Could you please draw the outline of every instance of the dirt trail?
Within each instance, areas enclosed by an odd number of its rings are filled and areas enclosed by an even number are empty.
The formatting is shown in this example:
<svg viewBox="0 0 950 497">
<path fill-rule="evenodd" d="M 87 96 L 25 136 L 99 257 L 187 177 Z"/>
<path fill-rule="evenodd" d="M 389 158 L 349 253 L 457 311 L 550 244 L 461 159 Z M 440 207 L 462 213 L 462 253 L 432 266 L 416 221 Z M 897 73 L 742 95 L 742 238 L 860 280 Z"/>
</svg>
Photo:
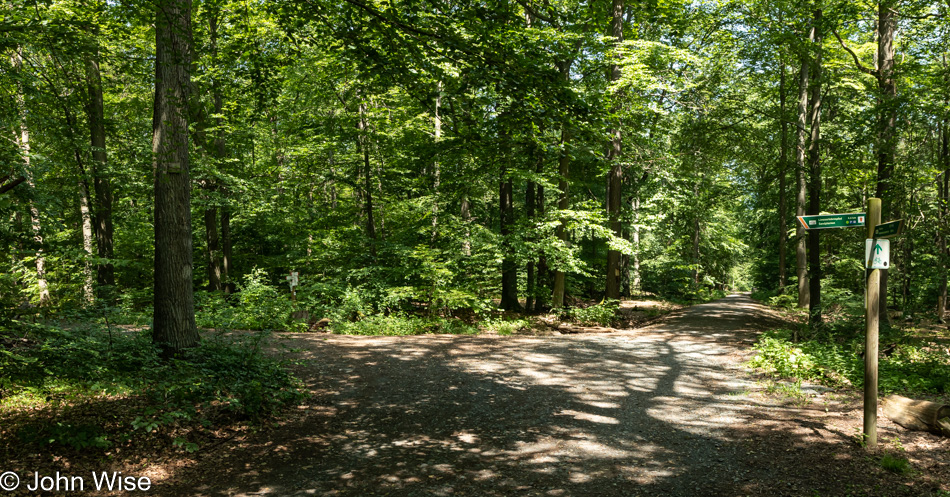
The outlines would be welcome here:
<svg viewBox="0 0 950 497">
<path fill-rule="evenodd" d="M 719 301 L 686 309 L 648 328 L 610 334 L 539 337 L 450 336 L 364 337 L 307 334 L 293 335 L 287 343 L 306 364 L 297 372 L 314 392 L 314 398 L 278 427 L 205 453 L 194 466 L 181 470 L 151 492 L 160 495 L 398 495 L 545 496 L 722 495 L 924 495 L 934 489 L 908 486 L 904 478 L 880 470 L 853 441 L 853 433 L 830 422 L 854 410 L 855 406 L 824 399 L 804 408 L 758 393 L 762 388 L 739 365 L 757 331 L 776 324 L 768 311 L 744 295 L 733 295 Z"/>
</svg>

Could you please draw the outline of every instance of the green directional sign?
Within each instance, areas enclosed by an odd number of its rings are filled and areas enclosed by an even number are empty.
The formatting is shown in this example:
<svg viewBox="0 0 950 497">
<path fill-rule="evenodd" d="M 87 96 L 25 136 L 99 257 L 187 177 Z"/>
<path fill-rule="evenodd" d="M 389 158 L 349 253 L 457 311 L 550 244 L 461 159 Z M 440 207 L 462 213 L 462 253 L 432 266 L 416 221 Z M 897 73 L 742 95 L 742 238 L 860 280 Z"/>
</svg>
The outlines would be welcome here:
<svg viewBox="0 0 950 497">
<path fill-rule="evenodd" d="M 797 216 L 798 220 L 806 230 L 818 229 L 856 227 L 865 226 L 866 213 L 850 213 L 848 214 L 812 215 L 808 216 Z"/>
<path fill-rule="evenodd" d="M 873 238 L 877 239 L 886 238 L 902 234 L 903 228 L 903 220 L 896 220 L 875 226 Z"/>
</svg>

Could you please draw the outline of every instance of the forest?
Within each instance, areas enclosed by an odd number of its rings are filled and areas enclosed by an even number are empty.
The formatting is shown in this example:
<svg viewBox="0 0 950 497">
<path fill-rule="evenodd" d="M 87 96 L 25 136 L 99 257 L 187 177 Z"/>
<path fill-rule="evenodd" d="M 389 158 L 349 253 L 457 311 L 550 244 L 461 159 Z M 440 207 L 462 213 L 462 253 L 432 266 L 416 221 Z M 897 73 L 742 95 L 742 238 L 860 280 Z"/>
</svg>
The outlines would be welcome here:
<svg viewBox="0 0 950 497">
<path fill-rule="evenodd" d="M 272 331 L 373 335 L 514 333 L 535 327 L 544 316 L 610 327 L 623 300 L 649 297 L 678 306 L 710 302 L 739 290 L 797 317 L 757 347 L 781 355 L 805 339 L 819 363 L 832 351 L 856 386 L 862 374 L 854 364 L 864 320 L 866 229 L 807 230 L 796 216 L 866 212 L 869 198 L 881 198 L 884 222 L 903 219 L 903 233 L 890 239 L 890 268 L 881 272 L 882 349 L 906 347 L 921 328 L 946 334 L 950 218 L 950 2 L 910 0 L 615 0 L 600 2 L 569 0 L 367 0 L 271 2 L 250 0 L 2 0 L 0 18 L 0 405 L 45 405 L 60 396 L 131 395 L 144 399 L 128 414 L 147 432 L 212 418 L 228 409 L 256 422 L 304 395 L 284 364 L 261 353 Z M 114 446 L 122 436 L 86 423 L 67 433 L 42 424 L 27 425 L 19 438 L 77 448 Z M 930 373 L 881 379 L 884 390 L 943 394 L 950 390 L 950 361 L 923 351 Z M 177 449 L 199 449 L 190 437 L 169 436 Z M 231 330 L 249 330 L 240 347 L 223 338 Z"/>
</svg>

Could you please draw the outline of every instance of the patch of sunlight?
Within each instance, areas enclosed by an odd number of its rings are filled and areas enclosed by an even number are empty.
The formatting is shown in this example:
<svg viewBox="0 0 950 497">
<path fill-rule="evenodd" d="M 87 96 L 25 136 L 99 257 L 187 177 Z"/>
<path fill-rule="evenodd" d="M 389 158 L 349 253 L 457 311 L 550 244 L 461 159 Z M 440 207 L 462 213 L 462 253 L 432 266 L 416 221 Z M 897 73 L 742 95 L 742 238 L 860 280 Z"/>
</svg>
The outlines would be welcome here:
<svg viewBox="0 0 950 497">
<path fill-rule="evenodd" d="M 615 425 L 620 423 L 618 420 L 612 417 L 605 416 L 589 413 L 571 410 L 562 410 L 560 414 L 571 416 L 575 419 L 594 423 Z"/>
<path fill-rule="evenodd" d="M 561 361 L 556 358 L 546 355 L 535 354 L 531 354 L 522 357 L 522 359 L 529 362 L 538 363 L 557 363 Z"/>
<path fill-rule="evenodd" d="M 573 483 L 586 483 L 592 480 L 591 476 L 585 473 L 571 473 L 569 477 L 569 481 Z"/>
<path fill-rule="evenodd" d="M 589 400 L 584 403 L 593 407 L 604 409 L 618 409 L 621 407 L 620 404 L 612 402 L 608 402 Z"/>
<path fill-rule="evenodd" d="M 475 444 L 479 442 L 479 438 L 477 435 L 467 432 L 463 431 L 461 432 L 457 432 L 453 434 L 457 439 L 463 443 L 470 444 Z"/>
</svg>

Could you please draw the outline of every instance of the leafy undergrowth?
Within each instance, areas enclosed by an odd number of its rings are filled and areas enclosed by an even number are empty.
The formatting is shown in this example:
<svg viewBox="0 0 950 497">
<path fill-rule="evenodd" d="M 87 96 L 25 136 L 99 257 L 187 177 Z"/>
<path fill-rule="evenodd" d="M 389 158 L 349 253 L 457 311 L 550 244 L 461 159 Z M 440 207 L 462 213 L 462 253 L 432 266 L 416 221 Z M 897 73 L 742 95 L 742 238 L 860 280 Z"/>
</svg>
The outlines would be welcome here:
<svg viewBox="0 0 950 497">
<path fill-rule="evenodd" d="M 24 470 L 51 464 L 57 466 L 73 464 L 80 460 L 121 462 L 195 452 L 235 430 L 252 429 L 277 415 L 282 408 L 303 398 L 297 382 L 279 361 L 263 354 L 260 347 L 265 334 L 237 339 L 220 335 L 204 336 L 201 345 L 172 360 L 162 361 L 147 332 L 113 332 L 97 327 L 63 327 L 17 324 L 15 328 L 0 332 L 0 448 L 2 459 Z"/>
<path fill-rule="evenodd" d="M 794 331 L 786 329 L 765 332 L 753 348 L 759 353 L 749 361 L 749 365 L 771 376 L 816 381 L 835 386 L 849 383 L 857 387 L 862 386 L 864 378 L 863 339 L 859 336 L 843 341 L 816 338 L 793 342 Z M 950 392 L 950 355 L 938 348 L 923 347 L 913 343 L 891 343 L 881 348 L 885 350 L 879 359 L 879 387 L 882 394 L 896 393 L 945 394 Z"/>
</svg>

